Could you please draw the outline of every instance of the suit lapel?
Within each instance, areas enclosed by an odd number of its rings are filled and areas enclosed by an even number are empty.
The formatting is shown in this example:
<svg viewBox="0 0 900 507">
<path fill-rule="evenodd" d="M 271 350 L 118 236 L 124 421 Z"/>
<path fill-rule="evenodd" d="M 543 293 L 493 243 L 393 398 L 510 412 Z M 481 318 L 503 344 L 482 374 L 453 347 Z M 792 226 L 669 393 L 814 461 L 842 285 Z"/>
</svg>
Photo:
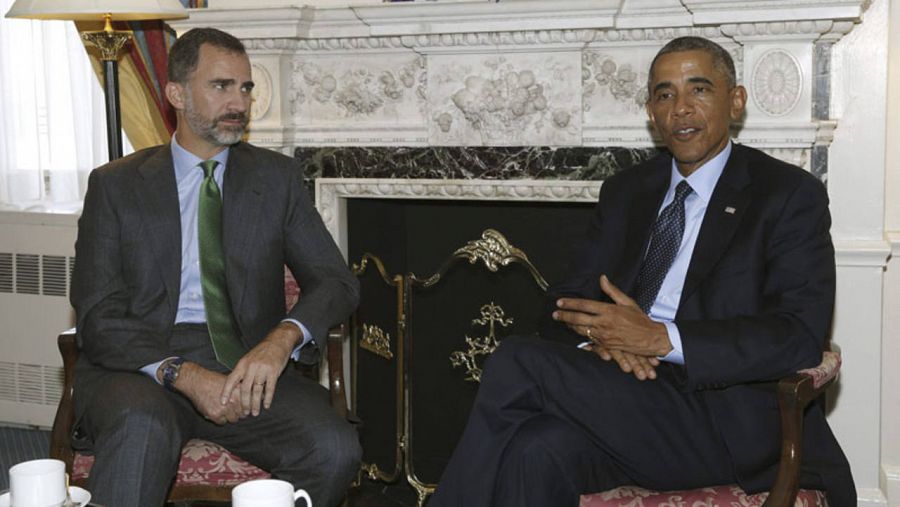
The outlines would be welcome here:
<svg viewBox="0 0 900 507">
<path fill-rule="evenodd" d="M 180 291 L 181 249 L 181 236 L 180 207 L 170 145 L 166 144 L 160 147 L 145 163 L 138 167 L 140 178 L 135 180 L 134 194 L 137 198 L 142 219 L 146 226 L 147 235 L 145 244 L 152 250 L 157 260 L 167 293 L 169 302 L 173 312 L 177 310 Z"/>
<path fill-rule="evenodd" d="M 242 142 L 231 147 L 224 184 L 223 205 L 224 249 L 226 259 L 226 274 L 233 307 L 237 309 L 241 307 L 246 283 L 246 272 L 237 266 L 254 262 L 251 246 L 255 240 L 254 232 L 261 222 L 262 200 L 264 196 L 263 184 L 255 171 L 255 163 Z M 232 259 L 242 259 L 241 263 L 232 262 Z"/>
<path fill-rule="evenodd" d="M 657 217 L 660 205 L 668 188 L 670 181 L 671 157 L 661 155 L 657 164 L 645 171 L 640 180 L 640 187 L 628 210 L 628 227 L 621 259 L 617 268 L 610 278 L 613 283 L 627 293 L 632 295 L 637 275 L 646 250 L 653 224 Z"/>
<path fill-rule="evenodd" d="M 735 144 L 730 157 L 712 195 L 703 219 L 696 244 L 691 259 L 680 299 L 682 303 L 692 294 L 716 264 L 728 246 L 749 205 L 751 199 L 749 170 L 740 145 Z"/>
</svg>

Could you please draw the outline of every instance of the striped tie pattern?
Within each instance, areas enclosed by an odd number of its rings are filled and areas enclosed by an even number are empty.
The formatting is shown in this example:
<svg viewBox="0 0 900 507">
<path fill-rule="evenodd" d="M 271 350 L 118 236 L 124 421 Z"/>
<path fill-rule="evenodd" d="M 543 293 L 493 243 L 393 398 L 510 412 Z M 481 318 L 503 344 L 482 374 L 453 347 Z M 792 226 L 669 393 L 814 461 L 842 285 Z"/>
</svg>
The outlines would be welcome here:
<svg viewBox="0 0 900 507">
<path fill-rule="evenodd" d="M 208 329 L 217 360 L 223 365 L 232 370 L 245 351 L 237 333 L 227 287 L 223 243 L 222 206 L 221 192 L 213 176 L 218 162 L 214 160 L 207 160 L 198 165 L 204 170 L 204 178 L 200 189 L 198 219 L 198 243 L 200 259 L 201 282 Z"/>
</svg>

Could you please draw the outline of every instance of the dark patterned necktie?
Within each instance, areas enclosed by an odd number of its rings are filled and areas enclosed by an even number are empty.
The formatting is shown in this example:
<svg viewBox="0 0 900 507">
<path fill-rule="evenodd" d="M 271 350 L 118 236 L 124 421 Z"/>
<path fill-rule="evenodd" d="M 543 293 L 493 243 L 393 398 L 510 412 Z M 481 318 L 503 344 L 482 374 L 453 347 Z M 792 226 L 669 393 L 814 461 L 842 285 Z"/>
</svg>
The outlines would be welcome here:
<svg viewBox="0 0 900 507">
<path fill-rule="evenodd" d="M 222 202 L 220 190 L 213 176 L 218 162 L 214 160 L 206 160 L 200 164 L 205 176 L 200 188 L 198 218 L 198 243 L 200 260 L 201 282 L 208 328 L 212 344 L 217 360 L 223 365 L 232 370 L 245 351 L 236 333 L 227 286 L 225 272 L 225 259 L 223 245 Z"/>
<path fill-rule="evenodd" d="M 645 313 L 649 313 L 664 280 L 675 258 L 680 246 L 685 226 L 685 216 L 684 201 L 693 191 L 687 181 L 683 180 L 676 187 L 674 200 L 660 213 L 654 225 L 650 245 L 638 275 L 636 290 L 636 302 Z"/>
</svg>

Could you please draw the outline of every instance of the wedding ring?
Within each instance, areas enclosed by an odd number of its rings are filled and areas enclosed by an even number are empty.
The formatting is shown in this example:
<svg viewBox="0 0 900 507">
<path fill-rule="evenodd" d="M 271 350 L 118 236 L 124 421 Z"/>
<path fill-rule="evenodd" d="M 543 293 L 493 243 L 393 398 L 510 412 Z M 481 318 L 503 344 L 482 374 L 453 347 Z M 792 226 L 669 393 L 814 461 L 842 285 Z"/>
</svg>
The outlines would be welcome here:
<svg viewBox="0 0 900 507">
<path fill-rule="evenodd" d="M 588 338 L 593 339 L 592 336 L 592 330 L 590 326 L 588 326 L 586 331 Z"/>
</svg>

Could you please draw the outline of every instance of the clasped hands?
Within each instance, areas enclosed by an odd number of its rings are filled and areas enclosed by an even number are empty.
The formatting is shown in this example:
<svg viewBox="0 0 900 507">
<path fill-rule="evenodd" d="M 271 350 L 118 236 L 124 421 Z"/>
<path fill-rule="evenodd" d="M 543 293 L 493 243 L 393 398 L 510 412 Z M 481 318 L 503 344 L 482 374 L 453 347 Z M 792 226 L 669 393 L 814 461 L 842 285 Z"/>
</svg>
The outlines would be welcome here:
<svg viewBox="0 0 900 507">
<path fill-rule="evenodd" d="M 274 397 L 277 382 L 302 334 L 298 327 L 290 323 L 281 323 L 270 332 L 265 339 L 243 356 L 228 375 L 206 369 L 194 363 L 185 363 L 175 387 L 187 396 L 202 415 L 216 424 L 234 423 L 249 415 L 258 416 L 262 408 L 269 409 Z"/>
<path fill-rule="evenodd" d="M 651 320 L 638 306 L 635 301 L 610 282 L 606 276 L 602 275 L 599 281 L 601 290 L 612 300 L 613 304 L 588 299 L 572 298 L 562 298 L 557 301 L 558 310 L 554 311 L 552 316 L 554 320 L 564 323 L 571 329 L 591 342 L 590 349 L 605 361 L 615 360 L 624 373 L 632 373 L 640 380 L 657 378 L 655 369 L 660 363 L 658 357 L 667 355 L 672 349 L 665 325 Z"/>
</svg>

